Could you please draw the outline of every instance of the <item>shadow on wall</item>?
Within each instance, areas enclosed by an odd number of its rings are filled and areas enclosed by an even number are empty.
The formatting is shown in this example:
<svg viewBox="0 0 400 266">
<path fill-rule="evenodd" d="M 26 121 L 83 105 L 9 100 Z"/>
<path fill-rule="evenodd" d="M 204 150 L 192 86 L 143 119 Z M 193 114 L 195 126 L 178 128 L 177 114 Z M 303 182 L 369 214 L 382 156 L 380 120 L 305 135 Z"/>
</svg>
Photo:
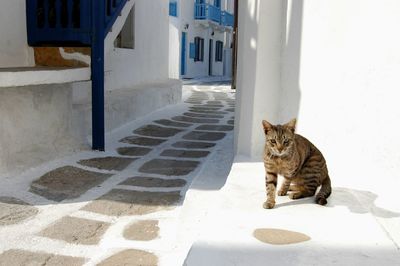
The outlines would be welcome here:
<svg viewBox="0 0 400 266">
<path fill-rule="evenodd" d="M 332 195 L 328 199 L 328 204 L 325 206 L 329 208 L 340 206 L 343 206 L 348 208 L 351 212 L 358 214 L 363 214 L 370 213 L 376 217 L 385 218 L 393 218 L 400 217 L 400 213 L 395 212 L 376 206 L 375 202 L 378 197 L 377 195 L 369 191 L 365 191 L 357 190 L 346 188 L 338 188 L 333 188 Z M 276 205 L 276 208 L 279 208 L 297 205 L 314 204 L 314 197 L 311 197 L 302 199 L 291 201 Z"/>
<path fill-rule="evenodd" d="M 300 76 L 302 32 L 303 22 L 303 0 L 285 0 L 283 4 L 284 5 L 283 30 L 283 36 L 281 64 L 281 87 L 278 119 L 282 124 L 293 118 L 298 118 L 301 99 Z"/>
</svg>

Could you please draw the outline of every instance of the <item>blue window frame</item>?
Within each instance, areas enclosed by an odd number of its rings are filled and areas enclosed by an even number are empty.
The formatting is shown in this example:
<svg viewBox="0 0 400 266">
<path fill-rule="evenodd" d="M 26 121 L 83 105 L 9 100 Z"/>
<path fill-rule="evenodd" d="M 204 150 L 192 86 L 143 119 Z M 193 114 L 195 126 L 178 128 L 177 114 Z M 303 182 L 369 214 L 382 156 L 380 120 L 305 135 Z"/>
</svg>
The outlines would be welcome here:
<svg viewBox="0 0 400 266">
<path fill-rule="evenodd" d="M 214 0 L 214 6 L 215 6 L 219 8 L 221 8 L 221 0 Z"/>
<path fill-rule="evenodd" d="M 223 56 L 223 42 L 221 41 L 216 41 L 216 45 L 215 60 L 217 62 L 222 62 Z"/>
<path fill-rule="evenodd" d="M 195 55 L 194 60 L 195 62 L 200 61 L 200 62 L 204 61 L 204 39 L 199 37 L 195 37 L 194 41 L 195 45 Z"/>
<path fill-rule="evenodd" d="M 178 16 L 177 11 L 177 2 L 171 1 L 169 4 L 169 15 L 172 16 L 176 17 Z"/>
<path fill-rule="evenodd" d="M 190 45 L 189 58 L 194 59 L 196 55 L 196 47 L 195 43 L 190 43 Z"/>
</svg>

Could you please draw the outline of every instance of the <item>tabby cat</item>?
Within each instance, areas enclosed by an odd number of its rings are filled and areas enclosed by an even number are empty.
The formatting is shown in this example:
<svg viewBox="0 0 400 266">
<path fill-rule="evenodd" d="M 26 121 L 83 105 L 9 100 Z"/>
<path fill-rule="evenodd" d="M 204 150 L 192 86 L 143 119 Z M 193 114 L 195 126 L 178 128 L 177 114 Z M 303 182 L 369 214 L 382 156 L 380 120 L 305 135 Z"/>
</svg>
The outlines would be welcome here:
<svg viewBox="0 0 400 266">
<path fill-rule="evenodd" d="M 267 199 L 263 206 L 265 208 L 270 209 L 275 206 L 275 198 L 277 182 L 277 176 L 281 174 L 284 178 L 284 182 L 278 192 L 279 197 L 287 195 L 288 191 L 292 191 L 289 197 L 292 199 L 298 199 L 313 196 L 320 185 L 322 187 L 316 196 L 316 203 L 323 205 L 327 204 L 327 199 L 331 193 L 331 182 L 328 173 L 326 162 L 321 152 L 307 139 L 295 133 L 296 119 L 294 119 L 283 125 L 273 125 L 264 120 L 262 122 L 265 134 L 266 141 L 264 151 L 264 163 L 266 174 L 266 185 Z"/>
</svg>

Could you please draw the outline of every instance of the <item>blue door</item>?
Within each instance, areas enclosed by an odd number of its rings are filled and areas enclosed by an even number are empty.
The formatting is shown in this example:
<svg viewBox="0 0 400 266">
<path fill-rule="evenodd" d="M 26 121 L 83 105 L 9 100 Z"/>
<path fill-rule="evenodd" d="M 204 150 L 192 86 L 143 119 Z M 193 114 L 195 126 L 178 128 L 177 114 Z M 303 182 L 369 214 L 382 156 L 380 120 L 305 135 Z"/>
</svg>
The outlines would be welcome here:
<svg viewBox="0 0 400 266">
<path fill-rule="evenodd" d="M 186 73 L 186 42 L 187 34 L 186 32 L 182 32 L 181 49 L 181 66 L 180 73 L 181 75 L 185 75 Z"/>
</svg>

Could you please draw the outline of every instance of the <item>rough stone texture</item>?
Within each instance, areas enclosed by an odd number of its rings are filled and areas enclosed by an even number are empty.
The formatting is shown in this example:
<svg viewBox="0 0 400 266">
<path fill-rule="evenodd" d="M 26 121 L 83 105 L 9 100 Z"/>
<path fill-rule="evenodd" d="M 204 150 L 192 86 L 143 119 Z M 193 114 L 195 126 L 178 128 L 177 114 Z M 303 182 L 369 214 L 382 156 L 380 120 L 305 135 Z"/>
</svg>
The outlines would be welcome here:
<svg viewBox="0 0 400 266">
<path fill-rule="evenodd" d="M 214 119 L 200 118 L 195 118 L 183 116 L 176 116 L 172 118 L 173 120 L 185 122 L 198 123 L 218 123 L 219 121 L 218 119 Z"/>
<path fill-rule="evenodd" d="M 169 120 L 165 119 L 160 119 L 162 120 L 157 120 L 153 122 L 166 126 L 179 127 L 189 127 L 193 124 L 185 123 L 183 123 Z"/>
<path fill-rule="evenodd" d="M 224 105 L 220 104 L 207 104 L 209 103 L 205 104 L 195 105 L 193 107 L 207 108 L 218 109 L 225 107 Z"/>
<path fill-rule="evenodd" d="M 98 266 L 157 266 L 158 264 L 158 258 L 154 254 L 144 251 L 132 249 L 128 250 L 126 250 L 118 253 L 108 258 L 102 262 L 97 265 Z"/>
<path fill-rule="evenodd" d="M 163 210 L 169 209 L 178 203 L 181 198 L 179 191 L 169 192 L 147 192 L 118 189 L 114 189 L 85 206 L 82 210 L 113 216 L 120 216 L 141 215 Z"/>
<path fill-rule="evenodd" d="M 104 157 L 100 158 L 95 158 L 83 160 L 79 161 L 78 163 L 85 166 L 92 167 L 100 169 L 109 170 L 115 170 L 120 171 L 124 169 L 130 165 L 134 160 L 137 160 L 135 158 L 131 158 L 111 157 Z"/>
<path fill-rule="evenodd" d="M 140 166 L 139 172 L 146 173 L 163 175 L 172 176 L 181 176 L 186 175 L 193 171 L 200 163 L 199 161 L 177 160 L 158 159 L 154 159 L 146 163 L 141 167 Z"/>
<path fill-rule="evenodd" d="M 195 113 L 187 112 L 186 112 L 182 115 L 186 116 L 191 117 L 210 118 L 215 118 L 219 119 L 224 117 L 223 115 L 207 114 Z"/>
<path fill-rule="evenodd" d="M 167 140 L 165 139 L 159 139 L 143 137 L 133 136 L 129 136 L 120 140 L 120 142 L 125 143 L 137 145 L 146 146 L 156 146 L 161 144 Z"/>
<path fill-rule="evenodd" d="M 154 239 L 158 237 L 159 233 L 158 221 L 156 220 L 144 220 L 135 223 L 131 225 L 124 230 L 123 235 L 126 239 L 130 240 L 141 241 L 149 241 Z"/>
<path fill-rule="evenodd" d="M 94 245 L 99 243 L 102 237 L 110 225 L 109 223 L 102 222 L 84 219 L 72 217 L 64 217 L 57 221 L 52 225 L 40 232 L 39 235 L 41 236 L 65 241 L 69 243 L 75 244 Z"/>
<path fill-rule="evenodd" d="M 32 206 L 25 202 L 15 198 L 9 197 L 0 197 L 0 226 L 16 224 L 25 220 L 37 214 L 38 213 L 38 209 Z"/>
<path fill-rule="evenodd" d="M 221 104 L 221 101 L 207 101 L 207 104 Z"/>
<path fill-rule="evenodd" d="M 155 125 L 148 125 L 143 127 L 142 127 L 134 131 L 135 134 L 154 137 L 171 137 L 182 131 L 181 129 L 172 128 L 162 127 Z"/>
<path fill-rule="evenodd" d="M 126 156 L 143 156 L 149 153 L 152 149 L 141 147 L 121 147 L 117 149 L 118 154 Z"/>
<path fill-rule="evenodd" d="M 225 111 L 232 112 L 236 111 L 235 110 L 235 108 L 228 108 L 226 109 L 225 110 Z"/>
<path fill-rule="evenodd" d="M 196 130 L 201 130 L 218 131 L 229 131 L 233 130 L 233 126 L 225 125 L 202 125 L 198 127 L 197 126 Z"/>
<path fill-rule="evenodd" d="M 268 229 L 257 229 L 253 232 L 253 236 L 260 241 L 266 243 L 274 245 L 282 245 L 293 244 L 307 241 L 311 239 L 310 237 L 304 234 L 292 231 L 277 229 L 272 229 L 266 228 Z"/>
<path fill-rule="evenodd" d="M 186 101 L 185 102 L 185 103 L 196 104 L 202 104 L 202 101 L 194 100 L 188 100 Z"/>
<path fill-rule="evenodd" d="M 208 156 L 208 154 L 211 152 L 207 151 L 203 151 L 189 150 L 180 150 L 172 149 L 168 149 L 166 150 L 165 150 L 159 155 L 164 156 L 171 157 L 190 158 L 202 158 Z"/>
<path fill-rule="evenodd" d="M 228 120 L 227 123 L 231 125 L 234 125 L 234 120 Z"/>
<path fill-rule="evenodd" d="M 44 175 L 32 183 L 29 191 L 36 194 L 51 200 L 59 202 L 63 200 L 77 198 L 92 188 L 99 185 L 112 175 L 110 174 L 104 174 L 85 170 L 71 166 L 67 166 L 58 168 Z"/>
<path fill-rule="evenodd" d="M 216 145 L 215 143 L 203 142 L 198 142 L 184 141 L 180 141 L 173 144 L 172 145 L 173 147 L 178 148 L 196 149 L 206 149 L 214 147 Z"/>
<path fill-rule="evenodd" d="M 197 113 L 213 114 L 227 114 L 227 112 L 223 111 L 214 111 L 204 110 L 200 110 L 197 108 L 190 107 L 189 110 L 190 112 Z"/>
<path fill-rule="evenodd" d="M 175 187 L 182 187 L 186 185 L 186 181 L 182 179 L 165 179 L 150 177 L 141 177 L 137 176 L 139 177 L 133 177 L 126 180 L 119 184 L 122 185 L 127 185 L 141 187 L 162 187 L 166 188 Z"/>
<path fill-rule="evenodd" d="M 30 252 L 30 251 L 12 249 L 7 251 L 6 251 L 0 255 L 0 266 L 44 266 L 42 265 L 49 266 L 79 266 L 85 264 L 85 259 L 81 258 L 65 256 L 51 254 Z"/>
<path fill-rule="evenodd" d="M 183 136 L 182 138 L 188 140 L 198 140 L 215 141 L 219 140 L 225 137 L 226 134 L 225 133 L 217 132 L 209 132 L 197 131 L 193 131 Z"/>
</svg>

